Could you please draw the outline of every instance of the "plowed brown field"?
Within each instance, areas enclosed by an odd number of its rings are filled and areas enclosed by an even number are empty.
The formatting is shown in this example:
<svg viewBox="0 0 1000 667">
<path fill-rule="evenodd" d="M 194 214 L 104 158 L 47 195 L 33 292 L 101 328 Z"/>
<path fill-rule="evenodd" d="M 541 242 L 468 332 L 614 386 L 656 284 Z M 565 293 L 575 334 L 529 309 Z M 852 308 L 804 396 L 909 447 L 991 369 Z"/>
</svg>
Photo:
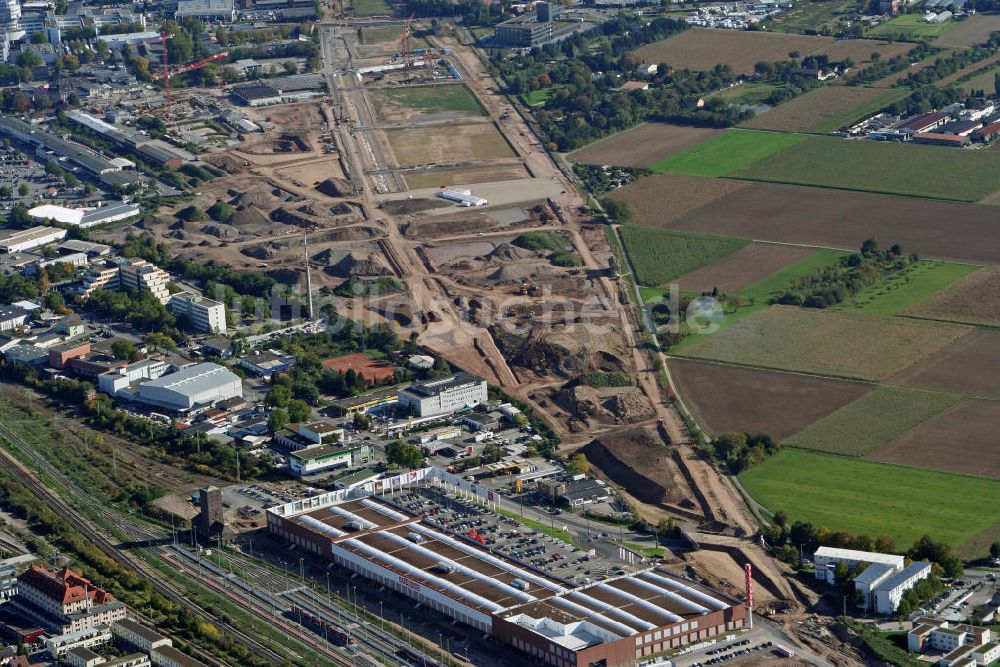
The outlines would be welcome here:
<svg viewBox="0 0 1000 667">
<path fill-rule="evenodd" d="M 742 181 L 670 174 L 655 174 L 640 179 L 626 187 L 618 189 L 609 195 L 613 199 L 627 203 L 633 214 L 633 222 L 638 225 L 649 227 L 665 227 L 679 218 L 723 197 L 751 186 L 747 183 Z"/>
<path fill-rule="evenodd" d="M 586 164 L 611 165 L 627 167 L 648 167 L 661 160 L 722 133 L 721 129 L 677 125 L 665 123 L 646 123 L 629 130 L 598 141 L 572 153 L 567 157 L 573 162 Z"/>
</svg>

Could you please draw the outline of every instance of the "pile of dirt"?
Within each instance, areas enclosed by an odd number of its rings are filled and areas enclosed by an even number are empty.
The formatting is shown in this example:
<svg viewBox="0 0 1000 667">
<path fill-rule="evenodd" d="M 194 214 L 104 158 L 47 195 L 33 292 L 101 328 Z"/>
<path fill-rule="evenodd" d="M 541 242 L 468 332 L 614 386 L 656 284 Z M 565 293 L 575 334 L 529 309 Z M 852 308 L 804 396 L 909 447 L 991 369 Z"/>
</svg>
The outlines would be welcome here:
<svg viewBox="0 0 1000 667">
<path fill-rule="evenodd" d="M 330 274 L 341 278 L 362 277 L 372 277 L 393 275 L 385 260 L 373 252 L 366 257 L 357 253 L 352 252 L 326 267 L 325 271 Z M 314 258 L 326 263 L 332 262 L 332 253 L 325 251 Z M 325 258 L 320 256 L 326 254 Z"/>
<path fill-rule="evenodd" d="M 181 229 L 175 229 L 164 234 L 165 238 L 170 238 L 179 240 L 183 240 L 187 239 L 187 234 Z"/>
<path fill-rule="evenodd" d="M 617 394 L 606 402 L 605 406 L 619 423 L 634 423 L 653 416 L 653 409 L 643 393 L 635 389 Z"/>
<path fill-rule="evenodd" d="M 243 209 L 237 210 L 229 220 L 229 224 L 238 227 L 251 227 L 270 224 L 267 217 L 258 207 L 252 206 Z"/>
<path fill-rule="evenodd" d="M 321 193 L 330 197 L 341 197 L 353 195 L 353 189 L 350 183 L 343 179 L 335 178 L 331 177 L 321 182 L 315 186 L 315 189 Z"/>
<path fill-rule="evenodd" d="M 360 218 L 363 217 L 357 206 L 346 202 L 341 202 L 330 207 L 330 213 L 336 217 L 348 216 Z"/>
<path fill-rule="evenodd" d="M 237 228 L 226 224 L 210 224 L 203 226 L 200 230 L 201 232 L 221 239 L 232 240 L 241 234 Z"/>
<path fill-rule="evenodd" d="M 526 336 L 519 336 L 495 327 L 491 327 L 491 332 L 499 348 L 510 363 L 530 370 L 538 375 L 549 376 L 556 375 L 566 377 L 575 377 L 590 370 L 589 353 L 582 348 L 578 354 L 573 354 L 566 348 L 537 337 L 532 333 Z"/>
<path fill-rule="evenodd" d="M 274 194 L 274 189 L 271 185 L 261 184 L 252 186 L 244 192 L 230 190 L 229 193 L 234 198 L 231 204 L 238 208 L 247 208 L 257 206 L 265 206 L 279 202 L 280 198 Z"/>
<path fill-rule="evenodd" d="M 241 248 L 241 253 L 247 256 L 255 259 L 264 260 L 271 259 L 277 254 L 273 248 L 266 244 L 258 245 Z"/>
<path fill-rule="evenodd" d="M 675 504 L 683 500 L 684 492 L 679 484 L 676 469 L 667 449 L 652 430 L 644 428 L 637 428 L 600 437 L 579 450 L 586 455 L 589 462 L 600 470 L 615 483 L 626 489 L 640 501 L 652 504 L 670 503 Z"/>
<path fill-rule="evenodd" d="M 500 262 L 507 262 L 525 259 L 536 256 L 533 252 L 513 245 L 506 242 L 499 244 L 489 253 L 483 258 L 487 260 L 494 260 Z"/>
<path fill-rule="evenodd" d="M 523 282 L 544 275 L 549 275 L 551 272 L 551 268 L 548 263 L 544 262 L 531 262 L 515 264 L 507 264 L 499 268 L 490 275 L 489 279 L 499 283 Z"/>
<path fill-rule="evenodd" d="M 384 233 L 372 227 L 364 226 L 357 226 L 323 232 L 316 234 L 310 236 L 310 243 L 340 242 L 368 240 L 377 236 L 384 236 Z"/>
<path fill-rule="evenodd" d="M 270 215 L 271 220 L 304 228 L 312 228 L 321 224 L 320 220 L 300 211 L 290 210 L 283 207 L 279 207 L 273 211 Z"/>
<path fill-rule="evenodd" d="M 591 362 L 595 370 L 603 372 L 627 372 L 626 364 L 618 357 L 606 351 L 597 351 L 591 355 Z"/>
</svg>

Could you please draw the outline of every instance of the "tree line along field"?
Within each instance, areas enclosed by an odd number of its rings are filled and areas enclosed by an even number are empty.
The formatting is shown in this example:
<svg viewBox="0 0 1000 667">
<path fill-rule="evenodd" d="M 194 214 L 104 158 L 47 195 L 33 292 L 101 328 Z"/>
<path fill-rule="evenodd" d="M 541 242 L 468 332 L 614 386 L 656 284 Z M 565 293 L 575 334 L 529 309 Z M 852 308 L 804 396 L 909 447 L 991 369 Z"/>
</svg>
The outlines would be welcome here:
<svg viewBox="0 0 1000 667">
<path fill-rule="evenodd" d="M 629 225 L 620 229 L 623 243 L 639 283 L 650 286 L 662 285 L 699 267 L 710 264 L 747 245 L 748 241 L 736 238 L 712 236 L 633 226 Z"/>
<path fill-rule="evenodd" d="M 956 548 L 1000 523 L 1000 481 L 866 461 L 858 459 L 789 448 L 740 475 L 739 481 L 755 500 L 773 511 L 784 510 L 792 521 L 806 521 L 818 526 L 872 536 L 892 535 L 900 548 L 906 548 L 925 533 Z"/>
<path fill-rule="evenodd" d="M 785 445 L 847 456 L 863 456 L 892 441 L 951 406 L 959 400 L 957 396 L 919 390 L 890 387 L 879 387 L 874 391 L 836 411 L 786 440 Z"/>
<path fill-rule="evenodd" d="M 681 352 L 680 356 L 751 366 L 870 381 L 882 381 L 951 344 L 972 330 L 968 327 L 954 324 L 897 318 L 889 318 L 784 306 L 773 306 L 749 315 L 711 335 L 701 336 L 699 341 Z"/>
<path fill-rule="evenodd" d="M 935 294 L 962 278 L 981 269 L 979 265 L 952 263 L 928 260 L 922 260 L 876 284 L 861 291 L 848 301 L 838 306 L 837 310 L 847 310 L 875 315 L 896 315 Z M 948 317 L 930 318 L 931 319 L 954 320 Z"/>
<path fill-rule="evenodd" d="M 829 137 L 811 137 L 753 162 L 741 169 L 735 169 L 724 173 L 730 177 L 766 181 L 971 202 L 979 201 L 1000 188 L 1000 152 L 947 149 L 931 146 L 901 144 L 894 142 L 852 141 Z M 682 154 L 672 159 L 683 158 Z"/>
</svg>

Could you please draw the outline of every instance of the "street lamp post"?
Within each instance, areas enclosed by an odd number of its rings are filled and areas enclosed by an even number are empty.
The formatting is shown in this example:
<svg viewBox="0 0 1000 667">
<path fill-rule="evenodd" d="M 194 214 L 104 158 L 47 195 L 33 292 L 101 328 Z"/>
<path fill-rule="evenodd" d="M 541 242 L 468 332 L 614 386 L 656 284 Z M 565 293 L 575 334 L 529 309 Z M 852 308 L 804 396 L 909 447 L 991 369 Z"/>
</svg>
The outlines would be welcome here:
<svg viewBox="0 0 1000 667">
<path fill-rule="evenodd" d="M 383 603 L 380 599 L 379 604 L 380 629 L 384 632 L 384 624 L 383 607 Z"/>
</svg>

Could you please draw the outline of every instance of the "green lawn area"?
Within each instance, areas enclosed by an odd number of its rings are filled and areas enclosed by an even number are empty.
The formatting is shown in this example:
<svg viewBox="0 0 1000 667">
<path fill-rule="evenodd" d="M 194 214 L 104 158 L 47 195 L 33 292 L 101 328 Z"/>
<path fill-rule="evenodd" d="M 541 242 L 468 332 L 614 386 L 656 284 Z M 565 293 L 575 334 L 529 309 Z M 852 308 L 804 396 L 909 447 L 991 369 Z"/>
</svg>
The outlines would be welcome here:
<svg viewBox="0 0 1000 667">
<path fill-rule="evenodd" d="M 429 86 L 415 86 L 403 88 L 391 88 L 378 90 L 373 96 L 376 111 L 381 115 L 390 109 L 407 108 L 426 114 L 445 112 L 455 112 L 478 116 L 487 115 L 483 106 L 471 91 L 464 84 L 448 84 Z"/>
<path fill-rule="evenodd" d="M 557 85 L 543 88 L 521 95 L 521 97 L 524 103 L 529 106 L 539 106 L 545 103 L 550 98 L 551 98 L 558 89 Z"/>
<path fill-rule="evenodd" d="M 404 29 L 404 26 L 374 26 L 370 27 L 363 27 L 359 30 L 362 43 L 369 44 L 381 43 L 399 40 Z"/>
<path fill-rule="evenodd" d="M 957 280 L 981 268 L 980 266 L 927 260 L 922 260 L 883 281 L 860 292 L 852 299 L 838 306 L 837 310 L 848 310 L 875 315 L 894 315 L 903 311 L 935 293 L 947 287 Z"/>
<path fill-rule="evenodd" d="M 351 8 L 349 13 L 358 17 L 387 15 L 390 16 L 393 14 L 393 8 L 384 0 L 351 0 Z"/>
<path fill-rule="evenodd" d="M 857 4 L 855 0 L 801 0 L 794 7 L 776 16 L 768 18 L 765 25 L 768 31 L 799 33 L 811 33 L 819 30 L 825 26 L 833 28 L 841 16 L 848 16 L 856 14 Z"/>
<path fill-rule="evenodd" d="M 957 396 L 925 391 L 884 386 L 848 404 L 788 439 L 785 445 L 850 456 L 862 456 L 899 437 L 936 415 L 959 400 Z"/>
<path fill-rule="evenodd" d="M 853 141 L 830 137 L 812 137 L 805 141 L 797 141 L 785 150 L 766 156 L 750 165 L 727 172 L 727 176 L 744 179 L 777 182 L 972 202 L 978 201 L 1000 188 L 1000 151 L 979 150 L 975 151 L 933 146 L 900 144 L 895 142 Z"/>
<path fill-rule="evenodd" d="M 628 225 L 620 229 L 624 246 L 636 273 L 637 282 L 651 286 L 662 285 L 695 269 L 710 264 L 747 245 L 748 240 Z"/>
<path fill-rule="evenodd" d="M 719 177 L 747 167 L 764 158 L 803 141 L 806 137 L 802 135 L 737 129 L 733 129 L 654 164 L 649 168 L 655 173 L 670 173 L 696 176 Z"/>
<path fill-rule="evenodd" d="M 937 37 L 947 32 L 958 25 L 958 21 L 951 20 L 940 23 L 928 23 L 924 21 L 922 11 L 909 14 L 902 14 L 869 30 L 865 36 L 872 38 L 883 38 L 929 40 Z"/>
<path fill-rule="evenodd" d="M 901 87 L 887 89 L 885 93 L 862 104 L 830 117 L 810 127 L 805 131 L 815 133 L 829 133 L 852 125 L 864 119 L 874 115 L 882 109 L 904 98 L 912 92 L 909 88 Z"/>
<path fill-rule="evenodd" d="M 787 449 L 739 476 L 740 481 L 754 499 L 773 511 L 785 510 L 792 521 L 804 521 L 831 529 L 873 536 L 892 535 L 900 548 L 906 548 L 925 533 L 956 547 L 1000 521 L 1000 481 L 879 463 L 794 449 Z"/>
<path fill-rule="evenodd" d="M 710 96 L 722 99 L 732 104 L 760 104 L 770 96 L 779 86 L 775 84 L 766 82 L 753 82 L 734 86 L 717 93 Z"/>
</svg>

